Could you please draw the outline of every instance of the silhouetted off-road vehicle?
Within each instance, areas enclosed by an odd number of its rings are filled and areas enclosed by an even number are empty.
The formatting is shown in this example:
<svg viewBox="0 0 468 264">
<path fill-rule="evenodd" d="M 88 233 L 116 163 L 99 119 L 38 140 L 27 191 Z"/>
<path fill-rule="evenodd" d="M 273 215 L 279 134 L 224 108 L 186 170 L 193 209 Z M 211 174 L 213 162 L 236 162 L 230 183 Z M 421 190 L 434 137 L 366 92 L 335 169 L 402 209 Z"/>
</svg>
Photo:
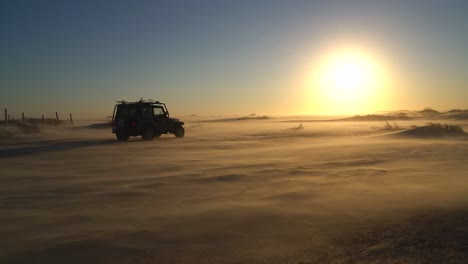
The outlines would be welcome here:
<svg viewBox="0 0 468 264">
<path fill-rule="evenodd" d="M 112 120 L 112 133 L 116 134 L 117 139 L 121 141 L 126 141 L 131 136 L 141 136 L 143 140 L 149 140 L 158 137 L 162 134 L 166 134 L 170 133 L 179 138 L 184 136 L 185 132 L 184 127 L 184 123 L 178 119 L 172 118 L 169 117 L 169 113 L 165 104 L 158 101 L 148 100 L 142 100 L 135 102 L 118 101 L 114 108 Z"/>
</svg>

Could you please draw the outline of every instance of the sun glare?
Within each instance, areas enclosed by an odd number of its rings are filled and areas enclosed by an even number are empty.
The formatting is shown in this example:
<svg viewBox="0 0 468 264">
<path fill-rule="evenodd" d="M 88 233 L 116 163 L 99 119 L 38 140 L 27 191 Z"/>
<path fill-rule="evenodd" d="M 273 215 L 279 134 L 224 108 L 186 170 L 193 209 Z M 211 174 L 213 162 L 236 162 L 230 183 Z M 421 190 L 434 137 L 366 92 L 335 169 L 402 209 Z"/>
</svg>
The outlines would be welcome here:
<svg viewBox="0 0 468 264">
<path fill-rule="evenodd" d="M 384 94 L 383 88 L 385 85 L 384 76 L 384 72 L 377 59 L 360 50 L 345 49 L 347 50 L 337 50 L 332 52 L 328 52 L 315 62 L 308 88 L 315 103 L 314 109 L 320 108 L 325 113 L 329 114 L 331 113 L 336 114 L 357 113 L 372 110 L 378 102 L 380 95 Z"/>
<path fill-rule="evenodd" d="M 332 65 L 333 68 L 329 69 L 329 75 L 331 85 L 340 90 L 353 90 L 358 89 L 364 85 L 364 81 L 367 69 L 358 61 L 352 61 L 354 60 L 347 61 L 345 60 L 336 62 L 336 65 Z"/>
</svg>

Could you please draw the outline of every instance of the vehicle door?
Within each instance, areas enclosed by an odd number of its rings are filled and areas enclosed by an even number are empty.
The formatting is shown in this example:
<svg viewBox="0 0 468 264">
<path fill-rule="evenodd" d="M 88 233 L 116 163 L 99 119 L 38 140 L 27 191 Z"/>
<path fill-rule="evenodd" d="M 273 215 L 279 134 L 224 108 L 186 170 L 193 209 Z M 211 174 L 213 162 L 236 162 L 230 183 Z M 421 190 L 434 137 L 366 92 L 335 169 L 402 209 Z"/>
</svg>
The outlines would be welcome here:
<svg viewBox="0 0 468 264">
<path fill-rule="evenodd" d="M 167 133 L 169 126 L 167 115 L 162 107 L 158 106 L 154 106 L 154 110 L 153 108 L 154 114 L 154 118 L 155 126 L 159 129 L 161 133 Z"/>
<path fill-rule="evenodd" d="M 149 105 L 142 105 L 139 107 L 139 111 L 140 119 L 139 126 L 140 130 L 148 128 L 154 128 L 153 119 L 153 108 Z"/>
</svg>

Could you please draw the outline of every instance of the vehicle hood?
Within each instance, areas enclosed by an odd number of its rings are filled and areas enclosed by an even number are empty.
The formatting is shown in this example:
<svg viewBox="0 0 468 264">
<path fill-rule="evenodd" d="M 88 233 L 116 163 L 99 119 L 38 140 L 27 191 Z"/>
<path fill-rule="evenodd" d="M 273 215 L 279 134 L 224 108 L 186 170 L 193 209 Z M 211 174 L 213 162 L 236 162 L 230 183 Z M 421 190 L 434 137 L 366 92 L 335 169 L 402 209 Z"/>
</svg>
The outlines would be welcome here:
<svg viewBox="0 0 468 264">
<path fill-rule="evenodd" d="M 181 119 L 174 118 L 170 118 L 171 122 L 174 123 L 180 123 L 184 124 L 185 123 L 180 120 Z"/>
</svg>

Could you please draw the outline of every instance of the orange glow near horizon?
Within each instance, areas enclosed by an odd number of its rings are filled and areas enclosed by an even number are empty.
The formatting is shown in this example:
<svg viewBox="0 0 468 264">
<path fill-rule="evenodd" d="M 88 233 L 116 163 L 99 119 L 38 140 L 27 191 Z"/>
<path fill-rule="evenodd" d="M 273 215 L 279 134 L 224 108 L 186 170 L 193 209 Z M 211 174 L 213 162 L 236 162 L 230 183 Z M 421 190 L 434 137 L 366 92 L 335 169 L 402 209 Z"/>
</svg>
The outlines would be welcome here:
<svg viewBox="0 0 468 264">
<path fill-rule="evenodd" d="M 308 95 L 309 100 L 312 104 L 309 110 L 316 113 L 325 114 L 351 114 L 362 113 L 380 110 L 385 102 L 383 102 L 389 86 L 388 79 L 388 72 L 377 58 L 369 53 L 361 49 L 345 48 L 340 48 L 326 52 L 314 62 L 312 70 L 308 69 L 307 83 L 305 88 Z"/>
</svg>

